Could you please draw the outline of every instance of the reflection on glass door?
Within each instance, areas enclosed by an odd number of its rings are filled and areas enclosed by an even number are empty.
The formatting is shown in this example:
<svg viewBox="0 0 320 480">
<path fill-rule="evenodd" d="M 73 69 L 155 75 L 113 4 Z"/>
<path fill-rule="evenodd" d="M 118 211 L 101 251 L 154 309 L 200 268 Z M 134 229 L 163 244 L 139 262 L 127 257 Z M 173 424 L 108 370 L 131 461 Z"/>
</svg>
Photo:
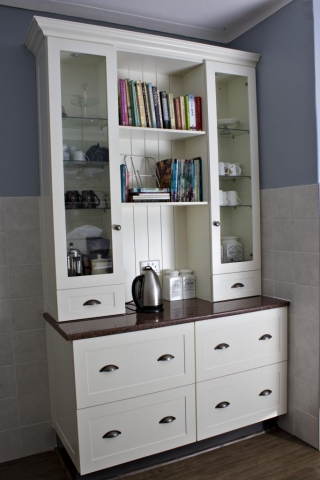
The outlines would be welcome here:
<svg viewBox="0 0 320 480">
<path fill-rule="evenodd" d="M 106 58 L 101 56 L 62 51 L 60 57 L 61 63 L 62 121 L 63 139 L 62 152 L 64 168 L 64 192 L 66 231 L 66 257 L 65 261 L 67 276 L 77 276 L 113 273 L 110 197 L 110 189 L 106 84 Z"/>
<path fill-rule="evenodd" d="M 248 78 L 242 76 L 220 73 L 216 73 L 217 119 L 218 150 L 219 156 L 219 191 L 220 213 L 221 249 L 221 263 L 253 261 L 252 203 L 251 164 L 250 153 L 249 113 L 248 92 Z"/>
</svg>

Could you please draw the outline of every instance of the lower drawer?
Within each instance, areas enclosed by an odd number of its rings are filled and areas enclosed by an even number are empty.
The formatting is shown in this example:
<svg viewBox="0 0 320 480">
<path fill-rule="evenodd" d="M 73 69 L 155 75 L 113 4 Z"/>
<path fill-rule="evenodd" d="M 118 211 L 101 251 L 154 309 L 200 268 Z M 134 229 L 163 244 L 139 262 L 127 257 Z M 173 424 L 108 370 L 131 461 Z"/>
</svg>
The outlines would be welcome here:
<svg viewBox="0 0 320 480">
<path fill-rule="evenodd" d="M 195 422 L 195 388 L 193 384 L 188 386 L 100 406 L 85 409 L 77 411 L 78 421 L 79 447 L 81 474 L 85 474 L 115 465 L 164 451 L 196 441 Z"/>
<path fill-rule="evenodd" d="M 113 285 L 65 290 L 58 290 L 57 294 L 58 306 L 58 311 L 59 321 L 67 321 L 71 320 L 104 316 L 120 314 L 125 312 L 124 284 L 116 284 L 118 285 Z"/>
<path fill-rule="evenodd" d="M 254 271 L 242 272 L 236 273 L 213 275 L 213 279 L 212 283 L 213 287 L 213 300 L 214 302 L 245 297 L 255 296 L 261 294 L 261 270 L 256 270 Z"/>
<path fill-rule="evenodd" d="M 201 440 L 271 418 L 287 412 L 287 362 L 280 363 L 216 379 L 198 383 L 196 387 L 197 405 L 197 440 Z"/>
</svg>

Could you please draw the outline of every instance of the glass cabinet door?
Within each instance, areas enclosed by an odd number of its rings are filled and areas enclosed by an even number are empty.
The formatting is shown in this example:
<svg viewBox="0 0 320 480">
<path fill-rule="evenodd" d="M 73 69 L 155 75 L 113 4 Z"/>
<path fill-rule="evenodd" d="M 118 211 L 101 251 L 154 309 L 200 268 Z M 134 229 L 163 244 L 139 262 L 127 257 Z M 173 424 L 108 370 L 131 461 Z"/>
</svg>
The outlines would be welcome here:
<svg viewBox="0 0 320 480">
<path fill-rule="evenodd" d="M 215 76 L 216 86 L 217 121 L 219 184 L 220 226 L 221 256 L 221 263 L 242 262 L 250 262 L 253 258 L 252 181 L 251 174 L 250 141 L 249 121 L 248 78 L 244 76 L 234 75 L 217 72 Z"/>
<path fill-rule="evenodd" d="M 63 143 L 62 148 L 64 185 L 65 227 L 66 236 L 65 241 L 65 269 L 68 277 L 113 274 L 113 257 L 110 180 L 107 102 L 106 58 L 102 56 L 61 50 L 60 55 L 61 81 L 61 107 Z"/>
</svg>

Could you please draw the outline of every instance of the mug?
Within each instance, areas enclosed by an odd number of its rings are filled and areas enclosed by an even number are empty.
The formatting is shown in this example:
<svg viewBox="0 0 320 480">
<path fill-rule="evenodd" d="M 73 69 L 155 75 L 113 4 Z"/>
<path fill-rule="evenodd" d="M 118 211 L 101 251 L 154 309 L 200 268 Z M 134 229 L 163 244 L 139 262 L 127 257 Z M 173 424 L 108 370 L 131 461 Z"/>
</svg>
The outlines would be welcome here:
<svg viewBox="0 0 320 480">
<path fill-rule="evenodd" d="M 73 160 L 76 161 L 85 161 L 89 160 L 85 153 L 82 151 L 78 150 L 74 152 L 73 156 Z"/>
<path fill-rule="evenodd" d="M 82 203 L 82 207 L 85 208 L 90 209 L 95 208 L 100 205 L 100 200 L 93 190 L 85 190 L 83 191 L 82 192 L 81 199 Z M 96 204 L 95 199 L 97 199 L 97 203 Z"/>
<path fill-rule="evenodd" d="M 237 163 L 233 164 L 229 164 L 230 176 L 240 176 L 244 174 L 244 173 L 239 164 Z"/>
<path fill-rule="evenodd" d="M 241 204 L 241 200 L 239 196 L 237 191 L 228 191 L 226 192 L 227 196 L 228 205 L 236 206 Z"/>
<path fill-rule="evenodd" d="M 230 175 L 229 163 L 221 162 L 219 162 L 219 176 L 223 176 Z"/>
<path fill-rule="evenodd" d="M 81 197 L 80 193 L 77 191 L 66 191 L 65 196 L 65 208 L 68 209 L 77 209 L 82 208 Z"/>
<path fill-rule="evenodd" d="M 229 201 L 227 195 L 228 192 L 220 190 L 219 191 L 219 200 L 220 206 L 224 206 L 229 205 Z"/>
<path fill-rule="evenodd" d="M 78 151 L 79 151 L 77 147 L 75 145 L 71 145 L 70 147 L 69 145 L 69 151 L 71 158 L 71 160 L 74 160 L 74 154 Z"/>
</svg>

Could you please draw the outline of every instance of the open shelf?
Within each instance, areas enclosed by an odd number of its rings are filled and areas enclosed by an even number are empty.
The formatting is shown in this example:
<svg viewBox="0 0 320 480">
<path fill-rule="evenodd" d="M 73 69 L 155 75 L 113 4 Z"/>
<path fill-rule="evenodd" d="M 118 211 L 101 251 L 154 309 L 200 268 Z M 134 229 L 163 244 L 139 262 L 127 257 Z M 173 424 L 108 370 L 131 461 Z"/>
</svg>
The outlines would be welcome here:
<svg viewBox="0 0 320 480">
<path fill-rule="evenodd" d="M 202 136 L 207 133 L 204 131 L 183 130 L 151 128 L 139 127 L 123 126 L 119 126 L 119 131 L 121 139 L 140 139 L 144 138 L 150 140 L 166 140 L 170 141 L 179 140 L 185 140 L 189 138 L 193 138 L 198 136 Z"/>
</svg>

